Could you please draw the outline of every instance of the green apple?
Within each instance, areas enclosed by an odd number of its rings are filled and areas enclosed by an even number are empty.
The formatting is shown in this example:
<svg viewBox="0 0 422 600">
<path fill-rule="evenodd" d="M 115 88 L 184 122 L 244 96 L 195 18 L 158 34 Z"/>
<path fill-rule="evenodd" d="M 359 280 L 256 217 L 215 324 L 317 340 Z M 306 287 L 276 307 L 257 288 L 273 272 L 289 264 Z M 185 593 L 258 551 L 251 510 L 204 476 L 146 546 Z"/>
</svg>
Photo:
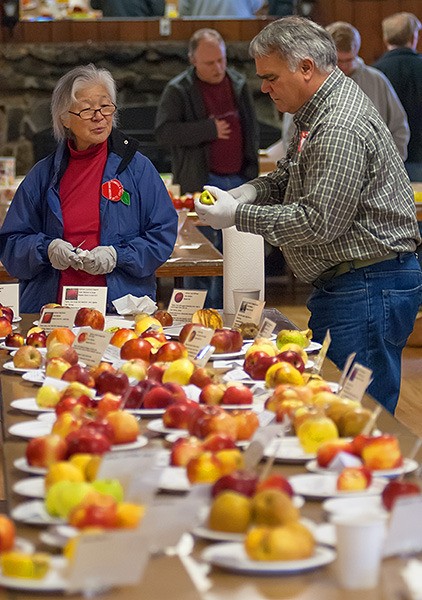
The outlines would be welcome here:
<svg viewBox="0 0 422 600">
<path fill-rule="evenodd" d="M 92 484 L 85 482 L 75 482 L 63 480 L 55 483 L 47 490 L 45 501 L 45 508 L 50 515 L 56 517 L 67 518 L 72 509 L 82 502 L 87 495 L 93 492 Z"/>
<path fill-rule="evenodd" d="M 142 359 L 133 358 L 127 361 L 120 367 L 121 372 L 122 371 L 130 378 L 136 379 L 138 381 L 144 380 L 147 375 L 147 363 Z"/>
<path fill-rule="evenodd" d="M 201 194 L 199 200 L 202 204 L 209 205 L 211 205 L 215 204 L 215 199 L 212 195 L 208 190 L 204 190 Z"/>
<path fill-rule="evenodd" d="M 98 492 L 102 494 L 111 496 L 118 502 L 122 502 L 124 498 L 124 491 L 122 485 L 118 479 L 105 479 L 103 480 L 96 480 L 92 483 L 92 487 Z"/>
<path fill-rule="evenodd" d="M 51 385 L 44 385 L 37 391 L 35 399 L 36 403 L 39 407 L 48 408 L 54 408 L 59 401 L 61 396 L 61 392 L 58 389 Z"/>
</svg>

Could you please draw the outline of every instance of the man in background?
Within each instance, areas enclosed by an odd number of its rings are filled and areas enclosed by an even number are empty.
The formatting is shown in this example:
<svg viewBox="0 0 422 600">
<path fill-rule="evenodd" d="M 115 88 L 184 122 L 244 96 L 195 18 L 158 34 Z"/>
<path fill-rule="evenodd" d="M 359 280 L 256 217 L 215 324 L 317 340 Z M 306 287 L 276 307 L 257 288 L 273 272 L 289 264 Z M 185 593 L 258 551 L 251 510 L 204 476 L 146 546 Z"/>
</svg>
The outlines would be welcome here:
<svg viewBox="0 0 422 600">
<path fill-rule="evenodd" d="M 220 34 L 214 29 L 200 29 L 195 32 L 189 41 L 188 54 L 191 66 L 173 79 L 166 85 L 159 103 L 156 118 L 156 134 L 158 145 L 171 147 L 173 182 L 180 185 L 182 193 L 202 191 L 204 184 L 215 185 L 227 191 L 258 175 L 258 128 L 252 98 L 244 76 L 231 68 L 227 68 L 225 43 Z M 222 278 L 185 278 L 186 287 L 208 290 L 206 307 L 222 308 Z M 210 228 L 202 228 L 203 233 L 222 251 L 221 232 L 216 232 Z"/>
<path fill-rule="evenodd" d="M 382 22 L 383 38 L 388 51 L 376 61 L 373 66 L 383 72 L 391 82 L 407 114 L 410 130 L 410 140 L 408 146 L 408 154 L 405 166 L 411 181 L 422 181 L 422 55 L 416 51 L 421 23 L 417 17 L 411 13 L 401 12 L 385 18 Z"/>
<path fill-rule="evenodd" d="M 366 65 L 358 55 L 361 44 L 361 38 L 357 29 L 347 22 L 338 21 L 329 25 L 325 28 L 333 37 L 337 51 L 337 64 L 344 74 L 352 78 L 372 101 L 386 124 L 392 135 L 403 161 L 407 159 L 407 150 L 410 134 L 406 113 L 395 91 L 388 79 L 377 70 Z"/>
</svg>

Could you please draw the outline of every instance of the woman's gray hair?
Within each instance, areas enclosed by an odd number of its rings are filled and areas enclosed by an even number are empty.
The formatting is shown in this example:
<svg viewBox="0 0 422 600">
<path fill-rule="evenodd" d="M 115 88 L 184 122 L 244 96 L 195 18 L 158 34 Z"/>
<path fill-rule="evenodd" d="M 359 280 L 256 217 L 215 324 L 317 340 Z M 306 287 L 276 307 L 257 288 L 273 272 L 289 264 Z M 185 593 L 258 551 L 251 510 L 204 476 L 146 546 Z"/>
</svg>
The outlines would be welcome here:
<svg viewBox="0 0 422 600">
<path fill-rule="evenodd" d="M 292 72 L 296 71 L 301 61 L 307 58 L 312 59 L 319 70 L 326 73 L 332 72 L 337 65 L 337 51 L 331 35 L 322 27 L 307 18 L 296 16 L 289 16 L 277 20 L 270 23 L 254 37 L 250 44 L 249 51 L 252 58 L 267 56 L 276 52 L 283 60 L 287 61 L 289 68 Z"/>
<path fill-rule="evenodd" d="M 96 68 L 92 63 L 85 66 L 80 66 L 73 69 L 60 78 L 53 91 L 51 103 L 51 111 L 54 136 L 56 140 L 60 141 L 71 136 L 70 132 L 63 124 L 62 117 L 67 114 L 72 105 L 76 100 L 76 93 L 80 90 L 88 86 L 95 85 L 101 85 L 106 89 L 111 100 L 115 105 L 117 95 L 115 82 L 109 70 Z M 113 114 L 113 125 L 116 125 L 116 118 L 117 112 Z"/>
</svg>

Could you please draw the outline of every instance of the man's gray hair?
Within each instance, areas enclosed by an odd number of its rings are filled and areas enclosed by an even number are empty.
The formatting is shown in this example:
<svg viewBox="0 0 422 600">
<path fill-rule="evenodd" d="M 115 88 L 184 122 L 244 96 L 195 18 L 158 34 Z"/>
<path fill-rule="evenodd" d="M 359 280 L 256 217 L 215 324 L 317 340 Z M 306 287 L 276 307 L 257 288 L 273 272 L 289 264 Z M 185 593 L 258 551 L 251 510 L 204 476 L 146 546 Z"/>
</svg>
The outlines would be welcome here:
<svg viewBox="0 0 422 600">
<path fill-rule="evenodd" d="M 199 44 L 203 40 L 212 41 L 225 48 L 225 42 L 221 35 L 217 30 L 209 28 L 202 28 L 195 31 L 191 37 L 189 41 L 188 48 L 188 55 L 191 60 Z"/>
<path fill-rule="evenodd" d="M 282 59 L 287 61 L 289 68 L 292 72 L 296 71 L 301 61 L 307 58 L 312 59 L 319 70 L 326 73 L 332 72 L 337 65 L 337 51 L 331 35 L 322 27 L 307 18 L 296 16 L 288 16 L 272 22 L 252 39 L 249 49 L 250 55 L 254 58 L 266 56 L 276 52 Z"/>
<path fill-rule="evenodd" d="M 412 13 L 404 12 L 399 12 L 385 18 L 382 22 L 383 38 L 385 42 L 393 46 L 401 47 L 405 47 L 408 43 L 413 41 L 414 36 L 422 27 L 420 20 Z"/>
<path fill-rule="evenodd" d="M 116 105 L 116 85 L 112 75 L 108 70 L 95 67 L 92 63 L 85 66 L 79 66 L 73 69 L 60 78 L 53 91 L 51 103 L 51 109 L 54 137 L 59 141 L 69 137 L 71 135 L 67 128 L 65 128 L 62 122 L 62 117 L 67 114 L 73 104 L 76 100 L 76 93 L 83 88 L 93 85 L 100 85 L 105 88 L 112 102 Z M 113 114 L 113 125 L 116 125 L 116 118 L 117 112 Z"/>
</svg>

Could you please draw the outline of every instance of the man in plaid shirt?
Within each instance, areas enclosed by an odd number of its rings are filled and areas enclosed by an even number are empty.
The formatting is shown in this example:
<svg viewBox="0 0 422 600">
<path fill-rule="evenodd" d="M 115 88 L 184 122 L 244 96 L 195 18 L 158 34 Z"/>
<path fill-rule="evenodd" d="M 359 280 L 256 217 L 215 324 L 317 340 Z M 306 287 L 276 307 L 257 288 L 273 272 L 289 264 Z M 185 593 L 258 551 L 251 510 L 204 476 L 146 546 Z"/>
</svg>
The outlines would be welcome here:
<svg viewBox="0 0 422 600">
<path fill-rule="evenodd" d="M 227 192 L 207 186 L 217 201 L 208 207 L 196 201 L 196 209 L 200 219 L 217 229 L 234 226 L 239 230 L 261 235 L 272 245 L 280 247 L 289 266 L 301 280 L 313 283 L 315 288 L 308 302 L 314 339 L 321 342 L 329 328 L 332 340 L 328 356 L 342 369 L 349 352 L 357 352 L 356 360 L 374 371 L 369 392 L 393 414 L 397 403 L 400 387 L 402 350 L 412 329 L 422 295 L 422 273 L 414 252 L 420 240 L 415 212 L 412 188 L 392 137 L 376 109 L 359 87 L 336 67 L 337 53 L 332 37 L 320 26 L 306 19 L 294 16 L 282 18 L 267 25 L 252 41 L 250 47 L 263 93 L 268 93 L 279 111 L 294 113 L 296 131 L 284 158 L 273 172 Z"/>
</svg>

